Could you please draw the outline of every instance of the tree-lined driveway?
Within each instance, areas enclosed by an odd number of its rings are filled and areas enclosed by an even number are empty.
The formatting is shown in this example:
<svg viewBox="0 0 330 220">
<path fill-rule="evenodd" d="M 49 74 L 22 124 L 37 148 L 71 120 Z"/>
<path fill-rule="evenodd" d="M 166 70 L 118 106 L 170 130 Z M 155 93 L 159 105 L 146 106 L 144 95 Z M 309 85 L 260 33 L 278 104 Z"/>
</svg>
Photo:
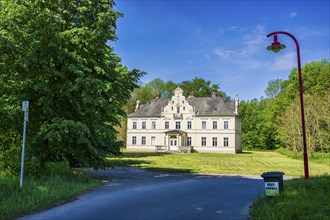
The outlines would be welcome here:
<svg viewBox="0 0 330 220">
<path fill-rule="evenodd" d="M 44 211 L 33 215 L 25 216 L 21 219 L 119 219 L 233 219 L 248 219 L 248 207 L 260 196 L 264 194 L 264 185 L 261 177 L 253 177 L 210 175 L 180 174 L 151 172 L 136 168 L 115 168 L 104 171 L 87 171 L 101 176 L 104 180 L 104 184 L 94 190 L 80 196 L 76 200 Z"/>
</svg>

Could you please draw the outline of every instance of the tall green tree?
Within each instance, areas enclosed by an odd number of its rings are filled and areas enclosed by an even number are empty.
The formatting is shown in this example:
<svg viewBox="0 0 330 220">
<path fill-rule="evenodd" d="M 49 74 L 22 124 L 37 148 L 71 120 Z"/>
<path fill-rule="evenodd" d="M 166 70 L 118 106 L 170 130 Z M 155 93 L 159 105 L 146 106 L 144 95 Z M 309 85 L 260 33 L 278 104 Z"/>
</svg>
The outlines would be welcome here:
<svg viewBox="0 0 330 220">
<path fill-rule="evenodd" d="M 160 94 L 164 92 L 166 88 L 165 87 L 165 83 L 162 79 L 158 78 L 154 79 L 146 84 L 144 87 L 149 89 L 150 92 L 152 96 L 155 96 L 156 94 Z"/>
<path fill-rule="evenodd" d="M 122 15 L 113 9 L 114 2 L 110 0 L 97 0 L 93 1 L 85 0 L 22 0 L 18 1 L 2 1 L 0 9 L 0 60 L 1 82 L 0 97 L 2 118 L 6 124 L 1 123 L 0 137 L 9 137 L 8 140 L 1 140 L 0 147 L 6 148 L 8 143 L 15 146 L 19 145 L 19 135 L 12 133 L 17 133 L 17 122 L 20 117 L 21 100 L 30 100 L 30 119 L 28 125 L 28 157 L 37 159 L 42 169 L 47 161 L 68 160 L 71 165 L 86 165 L 96 167 L 105 167 L 105 158 L 109 153 L 118 154 L 121 144 L 116 139 L 116 133 L 114 126 L 119 124 L 119 118 L 125 114 L 122 107 L 126 103 L 142 74 L 139 70 L 130 71 L 120 64 L 120 58 L 113 53 L 113 49 L 108 45 L 109 41 L 116 40 L 116 19 Z"/>
<path fill-rule="evenodd" d="M 195 97 L 210 97 L 212 92 L 212 90 L 214 90 L 218 93 L 216 95 L 224 98 L 225 101 L 229 101 L 231 99 L 222 91 L 220 91 L 220 88 L 218 84 L 211 84 L 212 82 L 208 80 L 206 80 L 202 78 L 195 77 L 194 79 L 190 80 L 186 80 L 179 83 L 180 87 L 184 90 L 184 95 L 188 97 L 191 91 L 192 92 L 193 92 Z"/>
<path fill-rule="evenodd" d="M 309 155 L 313 155 L 315 151 L 329 152 L 330 146 L 330 106 L 330 92 L 327 92 L 327 94 L 323 96 L 317 96 L 309 94 L 305 96 L 305 124 L 307 148 Z M 300 107 L 300 103 L 298 97 L 286 110 L 278 119 L 280 129 L 279 130 L 280 138 L 287 148 L 293 151 L 296 155 L 303 151 L 302 147 L 302 127 Z"/>
<path fill-rule="evenodd" d="M 275 79 L 277 80 L 272 80 L 268 82 L 268 85 L 265 91 L 265 93 L 268 99 L 269 98 L 274 98 L 278 95 L 281 90 L 281 85 L 283 81 L 280 79 Z"/>
</svg>

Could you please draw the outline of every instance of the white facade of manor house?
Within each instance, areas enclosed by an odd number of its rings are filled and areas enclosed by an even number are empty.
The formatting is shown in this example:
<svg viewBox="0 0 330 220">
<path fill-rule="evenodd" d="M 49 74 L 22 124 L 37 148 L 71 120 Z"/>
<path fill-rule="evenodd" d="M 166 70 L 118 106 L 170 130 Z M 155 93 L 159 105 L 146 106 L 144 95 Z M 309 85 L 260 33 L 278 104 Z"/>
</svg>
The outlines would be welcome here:
<svg viewBox="0 0 330 220">
<path fill-rule="evenodd" d="M 174 92 L 174 96 L 170 99 L 161 99 L 157 97 L 146 104 L 141 106 L 137 103 L 136 111 L 128 115 L 127 132 L 127 150 L 138 151 L 154 151 L 158 149 L 162 149 L 168 151 L 180 151 L 190 146 L 195 150 L 199 152 L 207 152 L 238 153 L 242 152 L 241 129 L 241 120 L 238 114 L 238 98 L 236 97 L 234 102 L 227 103 L 220 97 L 216 97 L 214 91 L 211 97 L 195 97 L 191 94 L 187 99 L 182 94 L 182 89 L 178 87 Z"/>
</svg>

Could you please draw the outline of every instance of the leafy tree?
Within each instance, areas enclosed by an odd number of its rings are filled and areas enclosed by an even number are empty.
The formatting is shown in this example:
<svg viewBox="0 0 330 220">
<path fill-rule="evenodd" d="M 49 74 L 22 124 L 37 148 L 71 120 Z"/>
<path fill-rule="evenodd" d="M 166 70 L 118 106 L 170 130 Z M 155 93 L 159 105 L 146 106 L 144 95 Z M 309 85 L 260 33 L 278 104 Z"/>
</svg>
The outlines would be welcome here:
<svg viewBox="0 0 330 220">
<path fill-rule="evenodd" d="M 165 83 L 164 90 L 162 94 L 161 95 L 162 98 L 168 98 L 168 99 L 172 97 L 173 95 L 174 90 L 178 87 L 178 84 L 177 84 L 172 81 L 168 81 L 166 82 Z"/>
<path fill-rule="evenodd" d="M 303 85 L 304 94 L 310 94 L 323 96 L 330 88 L 330 65 L 329 60 L 325 59 L 321 61 L 314 61 L 306 64 L 302 67 L 302 71 Z M 295 98 L 299 96 L 299 90 L 298 71 L 295 67 L 291 72 L 288 80 L 283 81 L 281 86 L 282 90 L 279 94 L 282 99 L 288 99 L 292 102 Z"/>
<path fill-rule="evenodd" d="M 71 165 L 85 165 L 103 168 L 106 164 L 104 159 L 109 153 L 118 154 L 122 143 L 116 141 L 116 133 L 114 126 L 119 124 L 120 116 L 126 115 L 122 108 L 130 96 L 130 92 L 137 87 L 137 82 L 143 73 L 137 70 L 130 71 L 120 64 L 120 58 L 115 55 L 112 48 L 106 42 L 116 40 L 116 19 L 121 15 L 113 9 L 114 4 L 113 0 L 74 0 L 70 1 L 62 0 L 53 1 L 47 0 L 21 0 L 19 1 L 3 1 L 0 10 L 0 63 L 1 79 L 0 100 L 2 104 L 1 109 L 1 118 L 5 123 L 1 123 L 0 136 L 9 138 L 1 139 L 0 146 L 6 150 L 1 159 L 6 157 L 6 153 L 11 151 L 13 146 L 19 146 L 20 135 L 16 134 L 18 129 L 20 114 L 20 104 L 22 100 L 30 100 L 30 118 L 28 126 L 28 156 L 37 160 L 41 168 L 49 161 L 55 161 L 68 160 Z"/>
<path fill-rule="evenodd" d="M 164 92 L 165 90 L 165 82 L 159 78 L 156 78 L 149 82 L 143 87 L 148 88 L 151 93 L 151 95 L 155 96 L 156 94 L 160 94 Z"/>
<path fill-rule="evenodd" d="M 269 98 L 273 98 L 277 96 L 281 90 L 281 85 L 283 81 L 280 79 L 275 79 L 277 80 L 272 80 L 268 82 L 268 85 L 265 91 L 266 96 Z"/>
<path fill-rule="evenodd" d="M 330 129 L 330 107 L 330 92 L 328 92 L 324 97 L 309 95 L 305 96 L 305 121 L 306 139 L 308 152 L 311 156 L 316 151 L 329 152 L 330 146 L 330 135 L 329 137 Z M 280 127 L 279 131 L 280 137 L 283 142 L 287 148 L 293 151 L 296 155 L 303 151 L 302 136 L 302 127 L 300 106 L 300 102 L 298 97 L 286 110 L 280 118 L 278 119 Z"/>
</svg>

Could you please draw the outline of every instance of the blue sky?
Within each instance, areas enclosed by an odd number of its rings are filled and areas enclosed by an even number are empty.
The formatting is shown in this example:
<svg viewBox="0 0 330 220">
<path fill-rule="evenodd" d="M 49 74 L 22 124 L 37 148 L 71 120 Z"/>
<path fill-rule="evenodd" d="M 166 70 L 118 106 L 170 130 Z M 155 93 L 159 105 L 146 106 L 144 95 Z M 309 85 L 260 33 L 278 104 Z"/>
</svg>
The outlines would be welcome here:
<svg viewBox="0 0 330 220">
<path fill-rule="evenodd" d="M 241 100 L 250 100 L 263 96 L 269 81 L 275 79 L 287 79 L 293 67 L 297 66 L 296 48 L 294 42 L 289 36 L 279 34 L 279 41 L 287 46 L 285 50 L 275 53 L 267 51 L 266 47 L 273 43 L 273 38 L 267 38 L 266 35 L 275 31 L 287 31 L 296 37 L 300 45 L 301 59 L 302 65 L 308 62 L 330 57 L 329 52 L 329 21 L 330 1 L 305 0 L 269 1 L 251 1 L 193 0 L 117 0 L 115 9 L 125 15 L 117 21 L 117 30 L 118 40 L 109 44 L 114 47 L 116 55 L 122 58 L 122 63 L 130 69 L 137 69 L 149 73 L 140 80 L 145 84 L 156 78 L 160 78 L 165 81 L 171 80 L 176 83 L 198 77 L 208 80 L 219 85 L 221 90 L 233 98 L 237 93 Z"/>
</svg>

